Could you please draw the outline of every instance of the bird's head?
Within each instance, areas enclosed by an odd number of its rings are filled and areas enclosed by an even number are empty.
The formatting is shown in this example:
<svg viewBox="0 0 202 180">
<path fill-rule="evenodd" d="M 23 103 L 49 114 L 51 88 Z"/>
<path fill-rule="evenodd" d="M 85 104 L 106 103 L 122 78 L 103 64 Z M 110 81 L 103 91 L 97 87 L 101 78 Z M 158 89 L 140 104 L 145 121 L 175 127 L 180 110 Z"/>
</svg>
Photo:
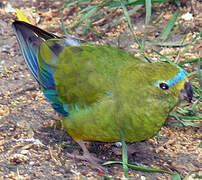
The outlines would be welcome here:
<svg viewBox="0 0 202 180">
<path fill-rule="evenodd" d="M 187 73 L 181 68 L 169 63 L 160 62 L 158 63 L 134 63 L 127 66 L 121 73 L 122 80 L 121 85 L 124 90 L 123 92 L 128 96 L 129 94 L 131 100 L 136 99 L 140 103 L 148 104 L 149 103 L 167 104 L 170 108 L 174 106 L 178 101 L 187 100 L 191 102 L 193 95 L 193 91 L 189 80 L 187 77 Z M 146 102 L 142 101 L 146 100 Z"/>
<path fill-rule="evenodd" d="M 172 93 L 176 95 L 178 95 L 179 101 L 188 100 L 190 103 L 193 97 L 193 92 L 190 81 L 189 81 L 187 77 L 187 73 L 181 68 L 167 63 L 158 63 L 161 68 L 160 68 L 162 73 L 158 74 L 159 73 L 158 71 L 160 70 L 154 70 L 154 74 L 156 71 L 156 75 L 158 78 L 159 79 L 154 82 L 153 81 L 153 85 L 166 93 L 166 91 L 170 91 Z"/>
</svg>

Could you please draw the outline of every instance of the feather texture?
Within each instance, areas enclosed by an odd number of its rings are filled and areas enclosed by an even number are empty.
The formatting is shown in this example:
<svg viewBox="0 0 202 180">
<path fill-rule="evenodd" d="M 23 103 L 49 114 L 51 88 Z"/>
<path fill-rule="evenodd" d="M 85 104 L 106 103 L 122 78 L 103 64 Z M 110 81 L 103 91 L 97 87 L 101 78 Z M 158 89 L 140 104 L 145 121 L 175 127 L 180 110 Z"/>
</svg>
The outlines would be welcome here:
<svg viewBox="0 0 202 180">
<path fill-rule="evenodd" d="M 109 142 L 120 141 L 119 131 L 122 132 L 126 141 L 131 142 L 144 140 L 154 135 L 162 126 L 169 113 L 178 102 L 181 93 L 187 94 L 190 100 L 193 95 L 185 70 L 171 64 L 161 62 L 157 63 L 145 63 L 119 48 L 103 45 L 90 44 L 80 40 L 71 37 L 61 38 L 46 32 L 36 27 L 21 21 L 15 21 L 13 24 L 24 58 L 33 75 L 40 85 L 45 95 L 52 103 L 53 108 L 62 115 L 65 128 L 75 141 L 80 142 L 81 140 Z"/>
</svg>

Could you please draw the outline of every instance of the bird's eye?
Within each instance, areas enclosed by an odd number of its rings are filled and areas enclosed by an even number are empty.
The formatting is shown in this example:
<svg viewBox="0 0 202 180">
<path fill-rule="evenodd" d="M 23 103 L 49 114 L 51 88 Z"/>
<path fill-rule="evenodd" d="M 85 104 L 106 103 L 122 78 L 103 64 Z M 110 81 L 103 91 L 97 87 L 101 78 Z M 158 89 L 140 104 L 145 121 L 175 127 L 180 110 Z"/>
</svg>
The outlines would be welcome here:
<svg viewBox="0 0 202 180">
<path fill-rule="evenodd" d="M 168 90 L 169 88 L 168 84 L 164 83 L 160 83 L 159 86 L 160 88 L 164 90 Z"/>
</svg>

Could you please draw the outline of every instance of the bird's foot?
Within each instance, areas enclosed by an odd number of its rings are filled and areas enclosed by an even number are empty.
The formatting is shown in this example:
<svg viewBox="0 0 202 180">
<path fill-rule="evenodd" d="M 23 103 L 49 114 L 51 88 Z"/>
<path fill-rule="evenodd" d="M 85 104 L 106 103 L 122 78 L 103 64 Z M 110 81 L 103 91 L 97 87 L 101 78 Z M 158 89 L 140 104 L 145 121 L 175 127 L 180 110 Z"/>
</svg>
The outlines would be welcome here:
<svg viewBox="0 0 202 180">
<path fill-rule="evenodd" d="M 78 155 L 67 153 L 67 156 L 74 159 L 84 160 L 89 162 L 92 166 L 94 168 L 99 169 L 97 170 L 102 171 L 106 173 L 107 171 L 106 169 L 97 163 L 97 162 L 101 162 L 102 160 L 98 158 L 95 157 L 89 153 L 86 154 L 85 152 L 83 155 Z"/>
<path fill-rule="evenodd" d="M 85 153 L 82 155 L 77 155 L 69 153 L 67 153 L 67 156 L 71 158 L 82 160 L 88 161 L 92 163 L 93 162 L 101 162 L 102 160 L 98 158 L 95 157 L 89 153 L 85 154 Z"/>
<path fill-rule="evenodd" d="M 97 162 L 101 162 L 102 160 L 98 158 L 97 158 L 90 154 L 83 141 L 79 141 L 78 144 L 79 144 L 83 151 L 83 155 L 78 155 L 67 153 L 67 156 L 74 159 L 84 160 L 89 162 L 93 167 L 101 171 L 107 172 L 107 170 L 103 167 L 101 165 L 97 164 Z"/>
</svg>

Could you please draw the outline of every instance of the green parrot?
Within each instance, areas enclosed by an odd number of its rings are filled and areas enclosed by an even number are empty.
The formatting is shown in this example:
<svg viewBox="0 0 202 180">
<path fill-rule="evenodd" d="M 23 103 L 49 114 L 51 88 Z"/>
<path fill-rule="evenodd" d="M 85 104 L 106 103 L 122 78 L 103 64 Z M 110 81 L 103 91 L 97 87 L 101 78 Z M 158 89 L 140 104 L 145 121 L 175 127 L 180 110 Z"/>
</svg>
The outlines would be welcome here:
<svg viewBox="0 0 202 180">
<path fill-rule="evenodd" d="M 142 141 L 155 135 L 163 125 L 169 113 L 180 100 L 186 99 L 191 102 L 193 96 L 193 92 L 185 71 L 181 68 L 165 62 L 149 63 L 144 62 L 121 49 L 110 46 L 104 45 L 91 44 L 75 38 L 68 37 L 62 38 L 47 32 L 25 22 L 16 20 L 13 25 L 22 53 L 27 64 L 33 75 L 38 82 L 45 96 L 51 103 L 56 112 L 61 115 L 66 130 L 81 147 L 83 151 L 83 155 L 79 156 L 69 156 L 87 160 L 93 163 L 96 159 L 89 154 L 84 142 L 88 141 L 113 142 L 121 141 L 120 131 L 127 142 L 131 142 Z"/>
</svg>

